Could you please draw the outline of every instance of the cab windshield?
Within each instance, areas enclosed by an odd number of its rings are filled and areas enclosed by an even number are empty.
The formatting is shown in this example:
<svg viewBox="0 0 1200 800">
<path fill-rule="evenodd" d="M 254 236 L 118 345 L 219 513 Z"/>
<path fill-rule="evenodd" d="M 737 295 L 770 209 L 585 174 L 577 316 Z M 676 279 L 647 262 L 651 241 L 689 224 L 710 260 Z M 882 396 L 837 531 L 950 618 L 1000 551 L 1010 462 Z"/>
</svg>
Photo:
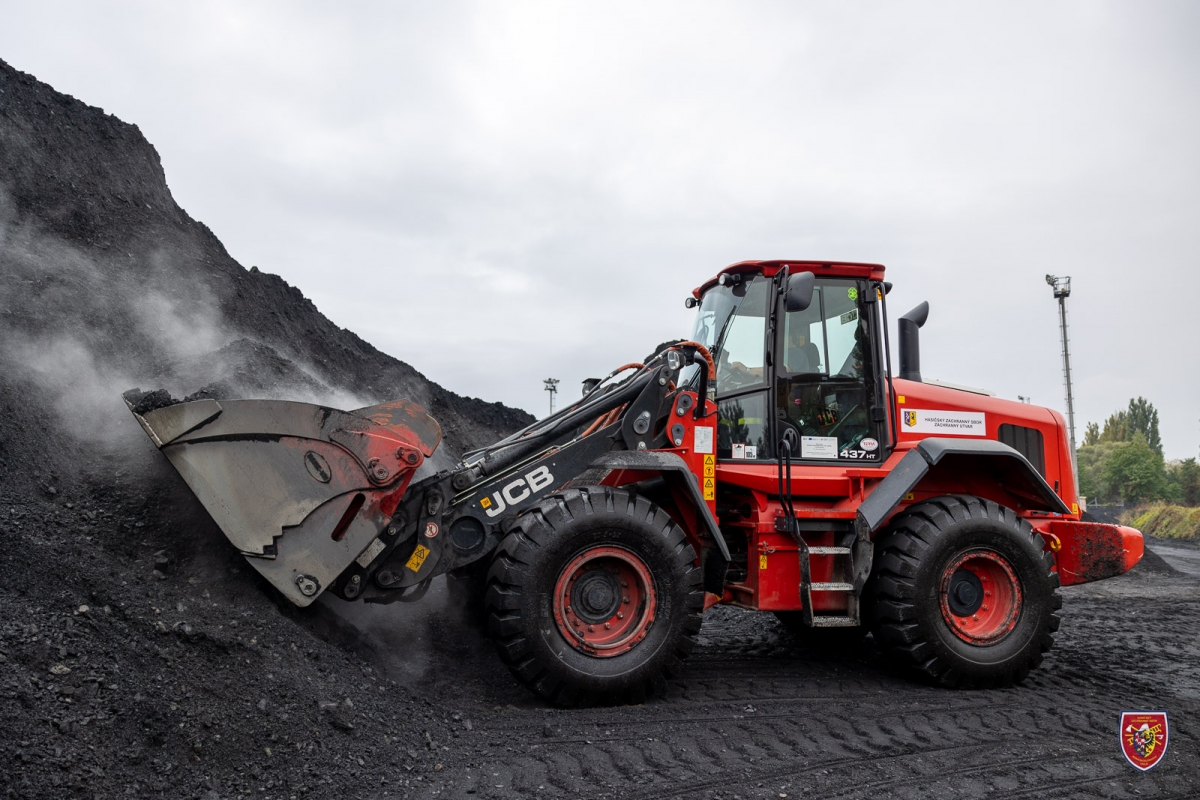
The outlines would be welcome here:
<svg viewBox="0 0 1200 800">
<path fill-rule="evenodd" d="M 768 411 L 767 324 L 773 302 L 772 281 L 760 275 L 742 274 L 737 282 L 713 287 L 703 295 L 692 338 L 708 347 L 716 363 L 716 379 L 710 386 L 710 397 L 715 398 L 718 408 L 716 455 L 718 459 L 758 460 L 772 458 L 774 449 L 770 444 Z"/>
<path fill-rule="evenodd" d="M 692 338 L 709 349 L 717 363 L 717 381 L 710 389 L 719 395 L 765 382 L 765 327 L 768 314 L 770 280 L 758 275 L 747 275 L 737 283 L 714 286 L 703 295 L 698 310 Z M 689 386 L 697 373 L 693 366 L 682 381 Z"/>
<path fill-rule="evenodd" d="M 733 295 L 734 286 L 723 286 L 717 285 L 704 294 L 700 302 L 691 340 L 701 343 L 710 350 L 714 350 L 721 334 L 741 299 Z"/>
</svg>

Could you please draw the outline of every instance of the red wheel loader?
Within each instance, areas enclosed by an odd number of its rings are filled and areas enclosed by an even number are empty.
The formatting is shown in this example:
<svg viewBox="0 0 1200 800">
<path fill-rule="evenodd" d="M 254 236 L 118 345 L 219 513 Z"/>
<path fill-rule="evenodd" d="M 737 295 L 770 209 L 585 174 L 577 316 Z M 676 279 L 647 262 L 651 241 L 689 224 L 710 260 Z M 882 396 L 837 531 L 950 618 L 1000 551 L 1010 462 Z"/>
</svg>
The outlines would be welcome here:
<svg viewBox="0 0 1200 800">
<path fill-rule="evenodd" d="M 415 601 L 443 573 L 478 598 L 501 657 L 520 682 L 556 704 L 635 702 L 654 692 L 681 666 L 708 608 L 721 603 L 775 614 L 799 635 L 830 644 L 871 630 L 878 646 L 922 677 L 950 687 L 1010 686 L 1040 664 L 1058 626 L 1059 587 L 1123 574 L 1141 559 L 1144 541 L 1136 529 L 1081 521 L 1064 418 L 1056 412 L 921 378 L 918 335 L 929 310 L 925 303 L 898 319 L 898 376 L 892 375 L 884 268 L 878 264 L 751 260 L 729 266 L 686 298 L 697 314 L 693 336 L 591 384 L 580 401 L 500 441 L 465 454 L 456 466 L 413 482 L 413 475 L 439 445 L 440 426 L 407 400 L 347 412 L 295 402 L 210 399 L 170 404 L 158 393 L 126 396 L 137 419 L 248 562 L 299 607 L 328 592 L 345 601 Z"/>
</svg>

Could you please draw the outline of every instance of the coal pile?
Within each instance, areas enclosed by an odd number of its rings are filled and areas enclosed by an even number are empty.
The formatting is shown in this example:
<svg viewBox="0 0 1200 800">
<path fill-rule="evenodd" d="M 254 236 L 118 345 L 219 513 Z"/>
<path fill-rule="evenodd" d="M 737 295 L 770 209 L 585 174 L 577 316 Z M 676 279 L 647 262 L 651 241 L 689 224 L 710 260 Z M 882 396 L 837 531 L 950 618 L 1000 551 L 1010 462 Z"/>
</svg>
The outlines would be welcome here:
<svg viewBox="0 0 1200 800">
<path fill-rule="evenodd" d="M 235 553 L 130 416 L 120 396 L 129 388 L 163 389 L 174 395 L 298 399 L 351 409 L 405 396 L 426 407 L 444 427 L 442 464 L 471 445 L 493 441 L 533 420 L 524 412 L 449 392 L 325 318 L 309 300 L 279 277 L 237 264 L 210 230 L 175 205 L 156 151 L 137 129 L 0 62 L 0 496 L 0 752 L 6 797 L 191 797 L 396 796 L 441 769 L 435 744 L 450 737 L 442 713 L 371 666 L 373 643 L 322 604 L 300 613 L 281 600 Z"/>
</svg>

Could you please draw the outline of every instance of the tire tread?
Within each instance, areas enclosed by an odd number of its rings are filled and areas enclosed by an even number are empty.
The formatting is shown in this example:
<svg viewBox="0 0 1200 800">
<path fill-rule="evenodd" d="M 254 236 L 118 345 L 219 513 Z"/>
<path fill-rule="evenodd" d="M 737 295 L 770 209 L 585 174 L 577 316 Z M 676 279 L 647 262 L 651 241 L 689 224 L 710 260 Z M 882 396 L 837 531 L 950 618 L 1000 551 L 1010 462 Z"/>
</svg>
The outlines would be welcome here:
<svg viewBox="0 0 1200 800">
<path fill-rule="evenodd" d="M 494 637 L 500 658 L 521 683 L 556 705 L 569 707 L 578 705 L 638 703 L 663 690 L 669 678 L 677 674 L 693 648 L 703 612 L 702 570 L 695 564 L 695 550 L 667 512 L 640 495 L 613 487 L 578 487 L 549 496 L 519 518 L 509 535 L 499 544 L 488 572 L 485 599 L 489 633 Z M 553 664 L 542 663 L 521 612 L 526 606 L 526 587 L 532 585 L 539 550 L 550 546 L 566 527 L 586 518 L 606 515 L 627 518 L 652 530 L 654 536 L 661 537 L 676 577 L 681 575 L 684 588 L 677 633 L 655 657 L 656 662 L 639 681 L 616 689 L 572 680 Z"/>
<path fill-rule="evenodd" d="M 1045 653 L 1052 648 L 1060 622 L 1057 612 L 1062 606 L 1058 575 L 1053 570 L 1053 554 L 1045 550 L 1042 537 L 1011 509 L 986 499 L 963 495 L 934 497 L 908 509 L 896 518 L 878 544 L 876 572 L 872 579 L 875 616 L 875 640 L 894 660 L 925 679 L 950 688 L 984 688 L 1010 686 L 1021 681 L 1042 662 Z M 1005 528 L 1041 553 L 1041 563 L 1050 591 L 1047 601 L 1051 612 L 1043 630 L 1034 634 L 1036 645 L 1023 650 L 1020 658 L 991 674 L 970 675 L 952 664 L 939 649 L 939 643 L 921 629 L 918 602 L 920 595 L 916 580 L 923 556 L 931 551 L 951 526 L 986 521 Z"/>
</svg>

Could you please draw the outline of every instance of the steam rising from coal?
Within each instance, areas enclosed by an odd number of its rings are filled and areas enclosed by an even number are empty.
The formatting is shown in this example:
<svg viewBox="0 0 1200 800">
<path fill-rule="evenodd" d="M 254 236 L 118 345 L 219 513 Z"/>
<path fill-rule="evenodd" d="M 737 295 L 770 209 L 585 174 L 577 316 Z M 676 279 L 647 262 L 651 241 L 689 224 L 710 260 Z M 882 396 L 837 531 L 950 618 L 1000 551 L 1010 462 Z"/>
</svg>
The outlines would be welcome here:
<svg viewBox="0 0 1200 800">
<path fill-rule="evenodd" d="M 363 397 L 335 386 L 295 352 L 285 354 L 240 329 L 222 313 L 220 302 L 202 281 L 190 277 L 187 255 L 176 248 L 127 253 L 93 246 L 86 251 L 18 217 L 10 197 L 0 185 L 0 368 L 20 401 L 47 406 L 86 456 L 113 456 L 117 474 L 155 475 L 172 483 L 163 460 L 145 458 L 149 443 L 127 409 L 121 395 L 130 388 L 165 389 L 179 400 L 195 393 L 222 398 L 295 399 L 350 410 L 374 404 L 385 398 Z M 328 633 L 375 654 L 398 681 L 418 681 L 429 661 L 430 628 L 455 625 L 462 612 L 447 607 L 441 579 L 421 604 L 367 608 L 329 598 L 322 601 Z M 453 456 L 443 447 L 421 467 L 417 479 L 453 465 Z M 9 460 L 5 469 L 31 469 L 27 458 Z M 204 537 L 216 532 L 193 530 L 191 535 Z M 425 400 L 419 386 L 407 392 Z M 210 583 L 211 591 L 221 593 L 220 583 Z"/>
<path fill-rule="evenodd" d="M 402 684 L 417 684 L 434 663 L 463 659 L 491 649 L 491 644 L 479 633 L 480 620 L 472 617 L 473 612 L 450 593 L 444 576 L 434 579 L 426 595 L 414 603 L 397 603 L 385 605 L 343 602 L 328 594 L 322 595 L 312 609 L 314 623 L 327 626 L 333 624 L 350 625 L 350 630 L 340 630 L 341 639 L 351 635 L 354 641 L 346 642 L 384 672 L 387 677 Z"/>
<path fill-rule="evenodd" d="M 375 402 L 327 385 L 316 369 L 239 332 L 221 313 L 219 302 L 201 281 L 187 279 L 188 271 L 179 254 L 161 250 L 138 253 L 84 251 L 17 218 L 11 202 L 0 186 L 0 346 L 0 358 L 10 373 L 36 387 L 57 413 L 66 431 L 87 444 L 111 446 L 141 432 L 130 418 L 120 395 L 130 388 L 164 388 L 180 399 L 200 390 L 223 398 L 288 398 L 353 410 Z"/>
</svg>

